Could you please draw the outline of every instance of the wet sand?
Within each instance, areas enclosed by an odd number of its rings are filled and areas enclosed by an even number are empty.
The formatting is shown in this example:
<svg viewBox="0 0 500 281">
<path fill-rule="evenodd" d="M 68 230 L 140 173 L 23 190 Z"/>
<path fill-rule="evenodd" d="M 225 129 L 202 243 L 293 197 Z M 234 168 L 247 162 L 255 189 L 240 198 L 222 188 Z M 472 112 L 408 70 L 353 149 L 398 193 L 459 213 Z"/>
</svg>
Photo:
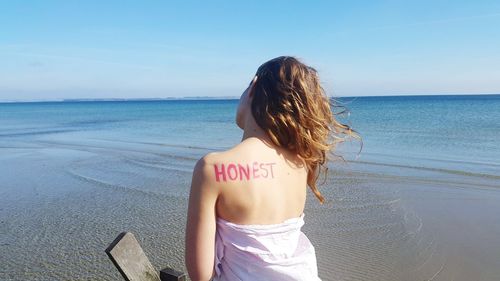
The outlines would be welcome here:
<svg viewBox="0 0 500 281">
<path fill-rule="evenodd" d="M 84 141 L 48 139 L 28 143 L 2 144 L 0 156 L 0 280 L 122 280 L 103 250 L 121 231 L 130 231 L 135 234 L 154 266 L 159 269 L 167 265 L 184 271 L 183 254 L 185 215 L 192 168 L 197 158 L 210 150 L 205 148 L 169 146 L 157 144 L 114 142 L 96 139 Z M 414 166 L 383 165 L 368 161 L 359 161 L 348 164 L 334 163 L 327 183 L 320 189 L 328 201 L 321 206 L 310 192 L 306 208 L 304 231 L 316 248 L 320 278 L 324 280 L 500 280 L 500 177 L 493 175 L 485 177 L 476 172 L 419 168 Z"/>
</svg>

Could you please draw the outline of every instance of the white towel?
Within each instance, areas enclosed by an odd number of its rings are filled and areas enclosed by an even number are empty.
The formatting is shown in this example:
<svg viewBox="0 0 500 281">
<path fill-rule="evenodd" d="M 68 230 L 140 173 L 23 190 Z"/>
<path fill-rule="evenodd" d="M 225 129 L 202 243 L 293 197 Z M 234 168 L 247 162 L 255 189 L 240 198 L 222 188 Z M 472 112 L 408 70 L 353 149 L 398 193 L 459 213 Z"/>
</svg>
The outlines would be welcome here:
<svg viewBox="0 0 500 281">
<path fill-rule="evenodd" d="M 265 225 L 241 225 L 229 222 L 221 218 L 217 218 L 217 224 L 215 250 L 215 268 L 216 274 L 212 281 L 227 281 L 282 280 L 321 281 L 317 273 L 317 267 L 315 249 L 307 237 L 300 229 L 304 224 L 304 212 L 300 217 L 288 219 L 282 223 Z"/>
</svg>

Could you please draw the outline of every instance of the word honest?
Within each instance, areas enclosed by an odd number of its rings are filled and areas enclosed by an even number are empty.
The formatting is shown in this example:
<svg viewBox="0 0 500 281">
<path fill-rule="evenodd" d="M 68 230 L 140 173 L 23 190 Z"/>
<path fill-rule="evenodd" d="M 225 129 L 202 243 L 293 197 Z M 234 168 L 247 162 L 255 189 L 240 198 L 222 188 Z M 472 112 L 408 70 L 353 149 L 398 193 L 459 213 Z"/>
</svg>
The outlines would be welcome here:
<svg viewBox="0 0 500 281">
<path fill-rule="evenodd" d="M 273 169 L 274 162 L 268 163 L 264 163 L 254 162 L 251 164 L 240 164 L 230 163 L 226 165 L 224 164 L 214 164 L 214 169 L 217 182 L 224 181 L 232 180 L 233 181 L 237 180 L 241 181 L 246 180 L 261 178 L 274 178 Z"/>
</svg>

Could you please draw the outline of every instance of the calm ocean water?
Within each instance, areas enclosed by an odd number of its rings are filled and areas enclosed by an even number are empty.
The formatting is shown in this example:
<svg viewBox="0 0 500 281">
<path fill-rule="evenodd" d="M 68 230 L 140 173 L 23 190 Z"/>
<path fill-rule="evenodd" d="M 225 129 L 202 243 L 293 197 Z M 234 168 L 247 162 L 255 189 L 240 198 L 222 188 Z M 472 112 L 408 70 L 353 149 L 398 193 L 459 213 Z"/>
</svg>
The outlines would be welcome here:
<svg viewBox="0 0 500 281">
<path fill-rule="evenodd" d="M 397 164 L 464 171 L 488 175 L 500 175 L 500 95 L 475 95 L 445 96 L 436 96 L 356 97 L 339 99 L 350 111 L 350 116 L 339 118 L 348 123 L 362 135 L 364 147 L 358 160 L 386 164 Z M 16 140 L 25 143 L 41 140 L 76 140 L 80 141 L 105 140 L 158 144 L 182 148 L 225 149 L 235 144 L 241 140 L 241 131 L 234 123 L 237 100 L 170 100 L 164 101 L 85 102 L 0 103 L 0 146 L 16 146 Z M 341 144 L 338 151 L 345 151 L 346 155 L 359 151 L 359 141 Z"/>
<path fill-rule="evenodd" d="M 184 271 L 183 244 L 187 201 L 193 166 L 196 160 L 207 152 L 228 148 L 240 142 L 242 132 L 234 123 L 238 100 L 169 100 L 165 101 L 125 101 L 0 103 L 0 280 L 119 280 L 120 276 L 103 251 L 120 231 L 133 231 L 156 267 L 170 266 Z M 333 175 L 320 190 L 328 200 L 320 206 L 311 195 L 306 205 L 306 224 L 303 228 L 317 249 L 320 276 L 325 280 L 450 280 L 492 280 L 500 274 L 499 238 L 500 193 L 500 95 L 474 96 L 420 96 L 343 98 L 339 100 L 350 110 L 350 115 L 339 117 L 360 133 L 363 139 L 363 150 L 357 155 L 360 145 L 355 140 L 341 144 L 338 151 L 349 162 L 348 166 L 331 163 Z"/>
</svg>

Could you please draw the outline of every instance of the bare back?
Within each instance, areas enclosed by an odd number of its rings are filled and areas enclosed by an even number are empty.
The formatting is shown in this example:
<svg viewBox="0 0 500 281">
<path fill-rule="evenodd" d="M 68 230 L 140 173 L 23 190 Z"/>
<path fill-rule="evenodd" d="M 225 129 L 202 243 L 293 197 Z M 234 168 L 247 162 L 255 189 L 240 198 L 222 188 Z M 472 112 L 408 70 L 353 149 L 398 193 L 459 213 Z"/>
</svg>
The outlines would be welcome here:
<svg viewBox="0 0 500 281">
<path fill-rule="evenodd" d="M 307 191 L 307 173 L 305 167 L 297 156 L 286 151 L 269 146 L 257 138 L 249 138 L 228 151 L 212 154 L 210 158 L 215 176 L 215 183 L 220 190 L 216 205 L 217 216 L 228 221 L 239 224 L 271 224 L 280 223 L 289 218 L 299 217 L 304 210 Z"/>
</svg>

